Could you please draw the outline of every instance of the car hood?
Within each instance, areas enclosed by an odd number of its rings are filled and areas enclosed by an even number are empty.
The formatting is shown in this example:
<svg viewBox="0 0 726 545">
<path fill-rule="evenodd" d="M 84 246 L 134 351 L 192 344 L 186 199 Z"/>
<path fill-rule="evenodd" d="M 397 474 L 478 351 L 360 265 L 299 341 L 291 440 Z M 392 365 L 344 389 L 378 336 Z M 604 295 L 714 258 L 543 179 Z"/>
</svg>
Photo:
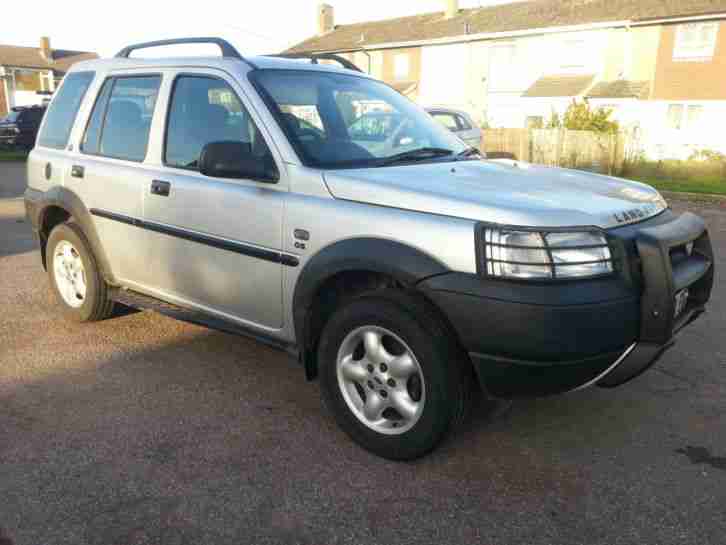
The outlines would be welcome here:
<svg viewBox="0 0 726 545">
<path fill-rule="evenodd" d="M 594 226 L 606 228 L 642 221 L 663 211 L 668 206 L 656 190 L 643 184 L 591 173 L 510 161 L 463 161 L 325 172 L 324 178 L 331 193 L 335 198 L 403 209 L 509 225 L 553 227 Z"/>
</svg>

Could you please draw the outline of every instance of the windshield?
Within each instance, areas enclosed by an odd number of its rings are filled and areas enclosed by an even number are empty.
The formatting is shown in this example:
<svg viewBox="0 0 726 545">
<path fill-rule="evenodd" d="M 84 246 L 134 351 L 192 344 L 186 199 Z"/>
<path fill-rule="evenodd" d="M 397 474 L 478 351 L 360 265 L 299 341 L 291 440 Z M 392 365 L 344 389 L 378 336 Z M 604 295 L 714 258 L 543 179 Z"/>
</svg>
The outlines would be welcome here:
<svg viewBox="0 0 726 545">
<path fill-rule="evenodd" d="M 437 160 L 462 153 L 468 148 L 460 139 L 442 127 L 422 109 L 388 86 L 375 80 L 351 75 L 311 71 L 283 70 L 259 70 L 251 73 L 251 79 L 263 96 L 304 163 L 308 166 L 323 168 L 346 168 L 382 166 L 392 164 L 392 160 L 410 161 Z"/>
</svg>

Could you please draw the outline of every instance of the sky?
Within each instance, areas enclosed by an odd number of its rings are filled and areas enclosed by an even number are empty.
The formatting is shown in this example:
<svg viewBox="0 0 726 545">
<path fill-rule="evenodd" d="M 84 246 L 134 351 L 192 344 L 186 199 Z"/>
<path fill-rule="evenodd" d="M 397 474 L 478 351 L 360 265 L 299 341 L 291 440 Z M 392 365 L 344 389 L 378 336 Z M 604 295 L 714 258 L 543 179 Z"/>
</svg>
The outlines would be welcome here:
<svg viewBox="0 0 726 545">
<path fill-rule="evenodd" d="M 280 52 L 286 48 L 315 34 L 317 30 L 316 16 L 318 0 L 218 0 L 208 1 L 209 9 L 203 9 L 204 2 L 183 0 L 172 1 L 162 0 L 66 0 L 62 2 L 43 0 L 30 6 L 15 0 L 7 2 L 3 9 L 3 24 L 0 33 L 0 43 L 6 45 L 38 46 L 40 36 L 50 36 L 53 48 L 96 52 L 105 57 L 112 56 L 123 47 L 132 43 L 187 36 L 218 36 L 229 40 L 244 55 Z M 443 10 L 444 0 L 327 0 L 334 7 L 336 24 L 353 23 Z M 465 8 L 503 2 L 503 0 L 460 0 L 460 7 Z M 205 54 L 207 50 L 201 49 L 192 51 L 183 51 L 182 54 L 194 53 Z"/>
</svg>

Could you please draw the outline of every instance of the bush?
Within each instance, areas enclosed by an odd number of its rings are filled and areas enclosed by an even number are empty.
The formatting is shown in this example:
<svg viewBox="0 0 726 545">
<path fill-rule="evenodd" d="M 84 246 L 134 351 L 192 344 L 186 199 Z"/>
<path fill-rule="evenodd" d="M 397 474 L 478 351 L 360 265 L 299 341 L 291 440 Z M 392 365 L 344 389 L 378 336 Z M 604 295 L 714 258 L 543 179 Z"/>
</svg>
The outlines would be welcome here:
<svg viewBox="0 0 726 545">
<path fill-rule="evenodd" d="M 610 134 L 619 132 L 619 126 L 618 122 L 610 119 L 613 110 L 602 108 L 593 109 L 587 101 L 579 102 L 574 99 L 562 117 L 553 111 L 546 128 L 559 128 L 563 127 L 570 130 L 590 131 L 598 133 L 606 133 Z"/>
</svg>

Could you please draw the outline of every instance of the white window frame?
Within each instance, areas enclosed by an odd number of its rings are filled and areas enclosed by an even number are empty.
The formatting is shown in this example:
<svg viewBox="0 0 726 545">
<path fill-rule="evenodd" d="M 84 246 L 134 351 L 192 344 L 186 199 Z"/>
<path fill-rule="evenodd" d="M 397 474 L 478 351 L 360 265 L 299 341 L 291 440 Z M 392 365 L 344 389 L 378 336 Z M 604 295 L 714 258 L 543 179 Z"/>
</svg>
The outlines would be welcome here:
<svg viewBox="0 0 726 545">
<path fill-rule="evenodd" d="M 720 22 L 698 22 L 678 25 L 675 32 L 675 37 L 673 53 L 673 59 L 676 61 L 702 61 L 712 59 L 715 51 L 718 35 Z M 694 31 L 697 36 L 701 36 L 706 28 L 712 29 L 710 42 L 705 42 L 698 44 L 688 44 L 688 31 Z"/>
<path fill-rule="evenodd" d="M 668 130 L 675 131 L 700 131 L 704 122 L 705 116 L 708 110 L 706 104 L 695 102 L 668 102 L 666 109 L 666 126 Z M 675 106 L 683 108 L 680 115 L 680 122 L 678 127 L 671 127 L 669 124 L 669 113 L 672 107 L 677 107 Z M 690 113 L 696 108 L 700 109 L 699 119 L 694 123 L 691 122 L 690 117 Z"/>
</svg>

